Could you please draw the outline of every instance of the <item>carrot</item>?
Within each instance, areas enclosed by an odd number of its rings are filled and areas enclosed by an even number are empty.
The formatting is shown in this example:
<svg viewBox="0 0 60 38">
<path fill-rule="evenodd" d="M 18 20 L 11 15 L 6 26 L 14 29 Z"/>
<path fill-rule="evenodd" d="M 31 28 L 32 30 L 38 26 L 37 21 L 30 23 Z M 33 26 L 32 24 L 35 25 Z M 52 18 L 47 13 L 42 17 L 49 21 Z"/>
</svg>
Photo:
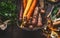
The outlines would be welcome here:
<svg viewBox="0 0 60 38">
<path fill-rule="evenodd" d="M 24 19 L 24 17 L 26 17 L 26 15 L 27 15 L 27 19 L 30 19 L 30 16 L 32 15 L 32 13 L 35 7 L 37 2 L 37 0 L 34 0 L 32 1 L 32 0 L 30 0 L 27 3 L 27 5 L 23 15 L 23 19 Z M 22 23 L 21 26 L 23 26 L 23 21 Z M 31 4 L 33 4 L 31 5 Z M 29 8 L 31 8 L 29 9 Z M 33 3 L 32 3 L 33 2 Z M 31 7 L 30 7 L 31 6 Z M 28 13 L 28 14 L 27 14 Z"/>
<path fill-rule="evenodd" d="M 19 16 L 19 20 L 22 21 L 23 15 L 23 11 L 24 11 L 23 7 L 23 3 L 21 1 L 21 6 Z"/>
<path fill-rule="evenodd" d="M 28 0 L 27 5 L 24 12 L 23 17 L 24 20 L 24 16 L 25 18 L 31 5 L 33 0 Z"/>
<path fill-rule="evenodd" d="M 56 31 L 58 29 L 54 28 L 53 27 L 53 26 L 51 22 L 50 23 L 48 26 L 48 28 L 52 31 Z"/>
<path fill-rule="evenodd" d="M 52 31 L 56 31 L 58 29 L 48 26 L 48 28 Z"/>
<path fill-rule="evenodd" d="M 29 20 L 31 15 L 32 15 L 33 11 L 35 8 L 37 1 L 38 0 L 33 0 L 33 2 L 29 10 L 27 16 L 28 21 Z"/>
<path fill-rule="evenodd" d="M 34 0 L 28 0 L 26 7 L 24 11 L 23 17 L 23 21 L 20 27 L 23 28 L 24 27 L 23 23 L 24 25 L 24 16 L 25 18 L 31 5 L 33 1 Z"/>
<path fill-rule="evenodd" d="M 24 8 L 24 10 L 27 4 L 27 0 L 23 0 L 23 4 Z"/>
<path fill-rule="evenodd" d="M 53 25 L 57 25 L 60 24 L 60 21 L 56 21 L 58 22 L 54 22 Z"/>
</svg>

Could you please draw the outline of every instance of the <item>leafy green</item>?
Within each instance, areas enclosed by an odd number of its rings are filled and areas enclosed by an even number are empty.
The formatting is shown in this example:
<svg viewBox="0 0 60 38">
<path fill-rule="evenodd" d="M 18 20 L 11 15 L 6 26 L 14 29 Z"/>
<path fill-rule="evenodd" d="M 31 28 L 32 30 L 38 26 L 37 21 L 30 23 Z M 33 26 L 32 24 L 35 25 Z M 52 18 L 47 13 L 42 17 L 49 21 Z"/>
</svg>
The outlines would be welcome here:
<svg viewBox="0 0 60 38">
<path fill-rule="evenodd" d="M 56 15 L 59 9 L 59 6 L 55 6 L 57 7 L 54 7 L 53 11 L 52 9 L 51 18 L 52 20 L 57 19 Z M 59 17 L 58 16 L 58 18 L 59 18 Z"/>
<path fill-rule="evenodd" d="M 2 17 L 2 16 L 6 19 L 4 20 L 8 19 L 13 20 L 17 17 L 16 14 L 16 5 L 15 0 L 14 1 L 12 0 L 8 0 L 7 2 L 5 1 L 0 2 L 0 17 Z M 13 4 L 13 2 L 14 2 L 14 3 Z"/>
</svg>

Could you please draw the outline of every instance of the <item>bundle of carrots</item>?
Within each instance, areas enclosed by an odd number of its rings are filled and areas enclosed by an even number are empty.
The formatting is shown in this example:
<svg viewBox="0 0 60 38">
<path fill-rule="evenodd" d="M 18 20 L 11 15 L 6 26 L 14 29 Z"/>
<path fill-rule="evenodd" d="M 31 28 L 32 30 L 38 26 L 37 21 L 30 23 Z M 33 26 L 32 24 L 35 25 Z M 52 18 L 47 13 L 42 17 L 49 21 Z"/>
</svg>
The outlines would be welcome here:
<svg viewBox="0 0 60 38">
<path fill-rule="evenodd" d="M 25 16 L 26 18 L 27 16 L 27 20 L 29 20 L 31 15 L 32 15 L 33 12 L 35 8 L 37 1 L 38 0 L 23 0 L 24 5 L 24 9 L 23 20 Z"/>
<path fill-rule="evenodd" d="M 37 0 L 23 0 L 23 6 L 24 10 L 23 14 L 23 18 L 22 18 L 24 22 L 24 18 L 26 17 L 28 22 L 28 20 L 29 20 L 36 6 L 37 2 Z M 20 25 L 23 25 L 23 21 L 22 24 Z"/>
</svg>

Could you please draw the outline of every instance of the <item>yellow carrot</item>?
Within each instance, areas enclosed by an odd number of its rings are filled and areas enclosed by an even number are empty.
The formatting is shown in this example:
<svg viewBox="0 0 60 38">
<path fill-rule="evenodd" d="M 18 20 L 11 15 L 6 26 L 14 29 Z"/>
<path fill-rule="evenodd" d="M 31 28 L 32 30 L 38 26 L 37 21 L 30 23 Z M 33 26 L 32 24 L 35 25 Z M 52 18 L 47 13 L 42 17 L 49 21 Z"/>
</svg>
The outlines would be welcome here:
<svg viewBox="0 0 60 38">
<path fill-rule="evenodd" d="M 30 18 L 30 17 L 32 14 L 35 8 L 37 1 L 38 0 L 33 0 L 33 2 L 28 12 L 27 17 L 28 21 Z"/>
<path fill-rule="evenodd" d="M 24 11 L 23 17 L 23 21 L 20 27 L 23 28 L 22 25 L 23 27 L 24 18 L 24 16 L 25 18 L 31 5 L 33 1 L 34 0 L 28 0 L 27 3 L 26 7 Z"/>
<path fill-rule="evenodd" d="M 31 5 L 33 0 L 28 0 L 27 5 L 24 11 L 23 18 L 24 20 L 24 16 L 25 18 Z"/>
</svg>

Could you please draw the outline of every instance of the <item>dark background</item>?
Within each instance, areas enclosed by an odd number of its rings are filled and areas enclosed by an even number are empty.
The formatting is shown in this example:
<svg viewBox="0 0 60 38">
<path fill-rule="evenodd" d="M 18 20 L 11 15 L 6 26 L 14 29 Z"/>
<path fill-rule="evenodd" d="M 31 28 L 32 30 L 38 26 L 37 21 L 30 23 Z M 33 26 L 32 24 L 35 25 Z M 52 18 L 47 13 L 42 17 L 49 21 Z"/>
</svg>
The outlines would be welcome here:
<svg viewBox="0 0 60 38">
<path fill-rule="evenodd" d="M 42 30 L 29 31 L 21 29 L 15 24 L 16 25 L 13 24 L 11 25 L 9 25 L 8 28 L 3 31 L 0 29 L 0 38 L 47 38 L 43 35 Z"/>
</svg>

